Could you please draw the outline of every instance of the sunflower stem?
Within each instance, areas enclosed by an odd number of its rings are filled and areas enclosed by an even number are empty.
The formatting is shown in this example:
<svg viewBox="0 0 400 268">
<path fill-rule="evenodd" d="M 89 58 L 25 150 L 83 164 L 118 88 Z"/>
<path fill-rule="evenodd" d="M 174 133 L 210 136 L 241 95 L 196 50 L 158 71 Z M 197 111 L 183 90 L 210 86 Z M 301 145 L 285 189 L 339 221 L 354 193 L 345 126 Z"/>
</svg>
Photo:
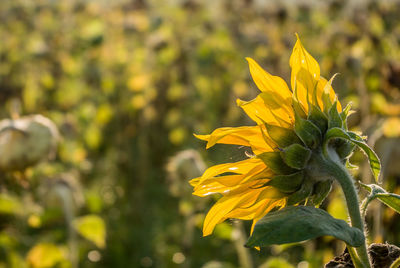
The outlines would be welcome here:
<svg viewBox="0 0 400 268">
<path fill-rule="evenodd" d="M 363 268 L 364 266 L 364 265 L 359 258 L 355 250 L 356 249 L 348 245 L 346 245 L 349 253 L 353 262 L 354 267 L 357 268 Z"/>
<path fill-rule="evenodd" d="M 400 265 L 400 257 L 398 258 L 391 264 L 390 268 L 398 268 Z"/>
<path fill-rule="evenodd" d="M 326 149 L 324 152 L 325 157 L 320 154 L 319 160 L 321 167 L 325 169 L 328 174 L 336 179 L 340 184 L 344 194 L 346 201 L 347 207 L 351 222 L 352 227 L 358 228 L 362 231 L 365 237 L 366 233 L 363 220 L 361 216 L 358 197 L 354 183 L 352 178 L 345 167 L 340 161 L 338 156 L 337 156 L 336 152 Z M 355 248 L 358 256 L 361 261 L 366 268 L 370 268 L 371 266 L 367 251 L 366 241 L 362 246 Z M 357 259 L 352 262 L 357 262 Z"/>
</svg>

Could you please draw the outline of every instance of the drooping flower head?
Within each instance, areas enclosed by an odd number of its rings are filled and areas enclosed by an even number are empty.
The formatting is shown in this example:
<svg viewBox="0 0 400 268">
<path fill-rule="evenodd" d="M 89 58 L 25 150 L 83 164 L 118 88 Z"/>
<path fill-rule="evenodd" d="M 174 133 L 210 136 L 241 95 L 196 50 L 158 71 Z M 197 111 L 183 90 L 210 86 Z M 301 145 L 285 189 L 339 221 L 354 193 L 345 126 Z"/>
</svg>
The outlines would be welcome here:
<svg viewBox="0 0 400 268">
<path fill-rule="evenodd" d="M 340 128 L 347 129 L 346 120 L 349 110 L 348 106 L 343 111 L 330 82 L 320 76 L 320 67 L 316 60 L 306 51 L 298 37 L 290 58 L 291 76 L 291 90 L 282 78 L 272 75 L 259 66 L 253 59 L 247 58 L 251 75 L 256 85 L 261 92 L 255 99 L 248 101 L 237 100 L 237 103 L 256 124 L 255 126 L 227 127 L 217 129 L 208 135 L 196 135 L 197 138 L 207 141 L 207 149 L 218 143 L 231 144 L 250 147 L 252 152 L 247 159 L 238 162 L 221 164 L 208 168 L 203 175 L 190 181 L 194 189 L 193 195 L 202 196 L 217 194 L 223 195 L 209 211 L 203 224 L 203 235 L 206 236 L 212 233 L 215 226 L 229 218 L 253 220 L 253 225 L 271 210 L 302 203 L 318 205 L 330 191 L 332 180 L 324 175 L 323 171 L 313 164 L 313 157 L 318 156 L 321 152 L 325 134 L 330 128 Z M 328 146 L 338 155 L 339 161 L 346 162 L 354 147 L 345 141 L 338 140 Z"/>
</svg>

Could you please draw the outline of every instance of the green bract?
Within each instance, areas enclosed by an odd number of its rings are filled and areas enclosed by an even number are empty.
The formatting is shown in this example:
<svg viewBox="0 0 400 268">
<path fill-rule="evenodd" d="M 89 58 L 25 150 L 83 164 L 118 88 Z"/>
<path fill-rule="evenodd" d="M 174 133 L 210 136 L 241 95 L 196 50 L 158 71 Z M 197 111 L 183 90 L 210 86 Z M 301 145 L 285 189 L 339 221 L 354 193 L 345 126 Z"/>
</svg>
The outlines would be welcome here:
<svg viewBox="0 0 400 268">
<path fill-rule="evenodd" d="M 296 105 L 301 105 L 296 101 L 294 101 L 295 124 L 293 129 L 289 129 L 264 123 L 268 135 L 279 147 L 280 152 L 268 152 L 257 155 L 274 173 L 279 174 L 266 184 L 273 186 L 288 196 L 288 205 L 293 205 L 310 200 L 315 205 L 319 205 L 325 198 L 329 194 L 333 180 L 332 175 L 327 173 L 320 164 L 322 159 L 326 158 L 330 154 L 329 158 L 337 159 L 341 164 L 350 164 L 348 161 L 356 146 L 360 148 L 366 153 L 371 164 L 371 168 L 376 179 L 378 179 L 380 168 L 380 163 L 378 157 L 360 136 L 352 132 L 347 131 L 347 117 L 350 113 L 350 104 L 339 114 L 336 100 L 332 104 L 326 103 L 324 111 L 312 104 L 306 116 L 300 106 L 296 109 Z"/>
</svg>

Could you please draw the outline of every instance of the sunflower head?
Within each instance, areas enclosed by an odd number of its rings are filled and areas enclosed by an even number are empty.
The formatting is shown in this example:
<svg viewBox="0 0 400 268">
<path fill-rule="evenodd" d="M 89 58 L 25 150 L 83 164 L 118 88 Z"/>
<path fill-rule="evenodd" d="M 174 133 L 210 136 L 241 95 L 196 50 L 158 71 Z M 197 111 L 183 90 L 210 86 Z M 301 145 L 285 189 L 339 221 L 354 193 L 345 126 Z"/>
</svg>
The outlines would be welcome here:
<svg viewBox="0 0 400 268">
<path fill-rule="evenodd" d="M 298 37 L 290 59 L 291 75 L 291 90 L 282 78 L 270 74 L 263 69 L 252 58 L 247 58 L 251 75 L 256 85 L 261 92 L 256 98 L 250 101 L 237 100 L 237 104 L 257 124 L 253 126 L 231 127 L 218 128 L 209 135 L 194 135 L 198 138 L 207 141 L 207 148 L 219 143 L 246 146 L 251 149 L 247 159 L 238 162 L 221 164 L 208 168 L 201 177 L 189 181 L 194 188 L 194 195 L 205 196 L 218 193 L 222 196 L 210 210 L 206 217 L 203 228 L 203 235 L 210 235 L 217 224 L 229 218 L 253 220 L 253 225 L 271 210 L 304 203 L 319 206 L 331 189 L 332 179 L 319 164 L 326 153 L 345 165 L 354 148 L 353 143 L 344 139 L 331 139 L 332 133 L 342 132 L 348 136 L 346 119 L 350 111 L 350 105 L 343 110 L 332 87 L 333 76 L 329 81 L 320 75 L 320 67 L 316 60 L 306 51 Z"/>
</svg>

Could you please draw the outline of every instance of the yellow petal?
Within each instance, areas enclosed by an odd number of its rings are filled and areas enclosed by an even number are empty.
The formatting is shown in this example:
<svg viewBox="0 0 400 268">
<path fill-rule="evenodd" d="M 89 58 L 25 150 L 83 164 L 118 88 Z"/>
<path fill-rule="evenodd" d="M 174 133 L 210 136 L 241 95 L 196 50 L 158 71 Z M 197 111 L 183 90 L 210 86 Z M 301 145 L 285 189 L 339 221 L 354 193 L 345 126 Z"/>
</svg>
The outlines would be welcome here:
<svg viewBox="0 0 400 268">
<path fill-rule="evenodd" d="M 248 62 L 251 75 L 255 83 L 259 89 L 263 92 L 270 92 L 278 96 L 287 102 L 291 101 L 292 94 L 287 85 L 285 81 L 281 78 L 277 76 L 274 76 L 265 71 L 261 66 L 259 66 L 257 62 L 251 58 L 247 57 L 246 59 Z"/>
<path fill-rule="evenodd" d="M 264 166 L 260 165 L 256 165 L 247 173 L 239 175 L 226 175 L 213 177 L 199 181 L 194 187 L 195 191 L 200 188 L 206 185 L 214 182 L 218 182 L 218 183 L 228 187 L 233 187 L 239 184 L 242 184 L 247 182 L 256 180 L 258 181 L 265 178 L 272 178 L 275 174 L 271 170 Z"/>
<path fill-rule="evenodd" d="M 265 205 L 266 202 L 265 201 L 263 202 L 258 202 L 249 207 L 241 207 L 233 209 L 233 210 L 225 216 L 228 218 L 232 218 L 244 220 L 250 220 L 254 219 L 254 217 L 259 209 L 266 206 Z"/>
<path fill-rule="evenodd" d="M 281 198 L 283 199 L 273 200 L 265 200 L 267 201 L 264 208 L 257 211 L 256 216 L 255 214 L 255 219 L 260 219 L 262 218 L 269 212 L 273 209 L 277 207 L 284 207 L 286 204 L 287 199 L 285 198 Z"/>
<path fill-rule="evenodd" d="M 215 130 L 209 135 L 195 135 L 195 137 L 203 140 L 208 141 L 206 148 L 208 149 L 213 146 L 217 143 L 226 144 L 232 144 L 237 145 L 248 146 L 252 148 L 254 154 L 259 154 L 263 152 L 272 151 L 271 146 L 266 143 L 262 135 L 261 130 L 258 126 L 251 126 L 249 127 L 245 126 L 243 127 L 234 127 L 236 128 L 229 127 L 219 128 Z"/>
<path fill-rule="evenodd" d="M 232 211 L 236 207 L 241 206 L 247 204 L 252 204 L 257 198 L 260 191 L 256 189 L 253 191 L 249 191 L 243 194 L 239 195 L 225 196 L 218 200 L 218 202 L 211 208 L 206 217 L 204 221 L 203 228 L 203 236 L 210 235 L 214 229 L 215 225 L 222 222 L 227 218 L 227 214 Z"/>
<path fill-rule="evenodd" d="M 198 191 L 203 190 L 211 184 L 215 182 L 224 186 L 229 187 L 234 187 L 238 185 L 253 181 L 257 181 L 258 184 L 260 180 L 272 178 L 275 174 L 268 168 L 267 168 L 263 162 L 259 162 L 258 164 L 254 164 L 252 168 L 247 172 L 243 174 L 235 175 L 228 175 L 216 176 L 227 172 L 225 171 L 220 173 L 216 175 L 203 178 L 198 178 L 194 179 L 190 182 L 194 188 L 194 192 Z"/>
<path fill-rule="evenodd" d="M 195 187 L 199 184 L 201 177 L 199 177 L 197 178 L 191 179 L 189 182 L 191 186 Z"/>
<path fill-rule="evenodd" d="M 269 200 L 258 201 L 263 205 L 259 207 L 258 211 L 254 214 L 253 221 L 251 228 L 251 232 L 250 232 L 252 235 L 254 228 L 255 224 L 269 212 L 274 208 L 284 206 L 285 202 L 286 202 L 285 199 L 277 199 L 279 200 L 273 199 L 267 199 Z"/>
<path fill-rule="evenodd" d="M 276 113 L 272 112 L 270 108 L 266 104 L 263 98 L 264 95 L 259 94 L 256 98 L 250 101 L 246 102 L 239 99 L 237 101 L 237 105 L 241 107 L 246 113 L 249 117 L 259 125 L 263 125 L 264 123 L 268 123 L 268 124 L 280 126 L 288 128 L 291 124 L 291 121 L 289 115 L 283 114 L 283 115 L 277 112 Z"/>
<path fill-rule="evenodd" d="M 204 197 L 202 196 L 207 196 L 212 194 L 233 195 L 240 195 L 247 191 L 251 191 L 254 189 L 258 188 L 269 181 L 269 178 L 260 179 L 256 181 L 252 180 L 242 181 L 244 175 L 230 175 L 218 177 L 211 181 L 197 186 L 194 190 L 193 195 L 199 196 Z M 222 182 L 221 178 L 223 178 L 225 183 L 229 180 L 228 186 L 221 183 Z M 271 193 L 272 196 L 272 190 Z"/>
<path fill-rule="evenodd" d="M 290 66 L 292 70 L 291 75 L 291 81 L 292 91 L 296 88 L 297 94 L 298 99 L 302 105 L 305 112 L 308 113 L 308 103 L 313 103 L 313 93 L 320 76 L 320 68 L 318 62 L 306 51 L 301 42 L 297 34 L 297 41 L 293 49 L 292 54 L 290 58 Z"/>
<path fill-rule="evenodd" d="M 230 191 L 231 187 L 228 187 L 218 182 L 214 181 L 207 184 L 196 187 L 196 188 L 192 194 L 198 196 L 202 197 L 210 195 L 220 193 L 218 194 L 223 194 Z"/>
<path fill-rule="evenodd" d="M 213 166 L 207 169 L 202 176 L 199 182 L 199 184 L 206 180 L 214 177 L 221 174 L 225 173 L 246 174 L 248 173 L 257 166 L 262 166 L 266 167 L 263 161 L 257 158 L 252 158 L 248 159 L 233 163 L 227 163 Z"/>
<path fill-rule="evenodd" d="M 258 95 L 263 99 L 264 103 L 268 108 L 283 128 L 284 127 L 288 127 L 294 124 L 294 114 L 292 104 L 292 97 L 289 102 L 285 100 L 278 98 L 275 94 L 268 92 L 264 92 Z"/>
</svg>

